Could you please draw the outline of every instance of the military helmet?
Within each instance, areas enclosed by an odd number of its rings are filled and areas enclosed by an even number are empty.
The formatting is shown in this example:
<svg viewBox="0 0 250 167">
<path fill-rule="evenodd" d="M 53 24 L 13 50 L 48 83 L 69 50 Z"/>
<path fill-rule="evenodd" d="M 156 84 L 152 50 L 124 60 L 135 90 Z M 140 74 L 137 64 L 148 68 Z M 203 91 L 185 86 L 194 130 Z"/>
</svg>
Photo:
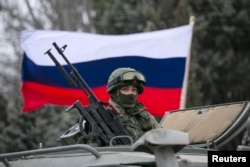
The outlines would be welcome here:
<svg viewBox="0 0 250 167">
<path fill-rule="evenodd" d="M 137 86 L 138 90 L 139 95 L 140 94 L 143 92 L 144 88 L 144 87 L 146 80 L 143 74 L 140 72 L 132 68 L 127 67 L 125 68 L 119 68 L 113 71 L 110 76 L 108 80 L 107 88 L 107 92 L 110 93 L 114 90 L 128 84 L 132 84 L 136 86 Z"/>
</svg>

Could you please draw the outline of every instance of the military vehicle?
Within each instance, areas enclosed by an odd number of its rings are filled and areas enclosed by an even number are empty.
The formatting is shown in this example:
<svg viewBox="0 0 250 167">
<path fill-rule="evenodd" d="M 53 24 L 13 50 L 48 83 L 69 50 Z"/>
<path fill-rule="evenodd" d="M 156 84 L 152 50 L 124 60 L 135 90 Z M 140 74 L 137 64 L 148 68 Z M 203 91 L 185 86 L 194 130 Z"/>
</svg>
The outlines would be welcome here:
<svg viewBox="0 0 250 167">
<path fill-rule="evenodd" d="M 208 161 L 207 156 L 208 151 L 229 150 L 235 150 L 242 151 L 246 150 L 250 151 L 250 101 L 239 102 L 206 106 L 173 111 L 165 114 L 160 123 L 162 128 L 152 130 L 148 132 L 137 141 L 128 145 L 113 145 L 102 147 L 95 147 L 84 144 L 76 144 L 53 147 L 54 148 L 42 148 L 35 150 L 1 154 L 0 155 L 1 162 L 0 167 L 27 167 L 31 166 L 38 167 L 50 166 L 57 167 L 71 166 L 72 167 L 101 166 L 142 167 L 161 167 L 190 166 L 198 167 L 207 166 Z M 74 136 L 79 130 L 78 126 L 75 126 L 59 138 L 64 139 L 70 136 Z"/>
<path fill-rule="evenodd" d="M 49 50 L 46 52 L 51 58 L 69 81 L 74 85 L 80 85 L 90 102 L 89 106 L 82 106 L 78 100 L 66 110 L 77 109 L 81 115 L 80 122 L 69 129 L 69 130 L 59 137 L 59 141 L 60 145 L 50 148 L 41 148 L 34 150 L 0 154 L 0 167 L 91 167 L 179 167 L 201 167 L 208 166 L 208 153 L 214 151 L 230 150 L 239 151 L 250 151 L 250 102 L 246 101 L 198 107 L 184 109 L 167 112 L 161 120 L 159 128 L 151 130 L 146 133 L 140 138 L 134 142 L 122 125 L 120 121 L 119 115 L 109 108 L 106 108 L 104 103 L 99 101 L 77 71 L 69 62 L 63 54 L 64 47 L 60 48 L 54 43 L 52 43 L 68 64 L 72 71 L 69 75 L 57 61 Z M 91 141 L 99 141 L 100 145 L 96 143 Z M 87 126 L 91 126 L 90 131 Z"/>
</svg>

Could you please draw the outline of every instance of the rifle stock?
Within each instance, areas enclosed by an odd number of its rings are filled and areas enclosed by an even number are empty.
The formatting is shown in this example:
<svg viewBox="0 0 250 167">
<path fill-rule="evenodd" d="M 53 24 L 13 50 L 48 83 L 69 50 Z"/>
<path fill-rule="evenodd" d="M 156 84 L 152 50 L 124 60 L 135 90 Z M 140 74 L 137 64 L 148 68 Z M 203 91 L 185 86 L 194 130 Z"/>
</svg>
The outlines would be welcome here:
<svg viewBox="0 0 250 167">
<path fill-rule="evenodd" d="M 77 100 L 69 109 L 76 108 L 80 113 L 82 117 L 80 120 L 79 125 L 81 136 L 83 138 L 88 142 L 92 142 L 95 140 L 100 140 L 103 146 L 108 146 L 115 136 L 116 137 L 115 141 L 119 144 L 125 145 L 132 144 L 130 135 L 128 131 L 125 127 L 120 117 L 117 112 L 113 110 L 112 111 L 113 107 L 104 107 L 104 103 L 99 101 L 99 100 L 95 95 L 86 82 L 79 73 L 77 69 L 74 67 L 63 53 L 67 46 L 67 44 L 60 48 L 54 41 L 52 44 L 60 55 L 61 55 L 69 67 L 71 71 L 69 74 L 64 68 L 57 60 L 52 53 L 50 48 L 46 53 L 52 60 L 60 71 L 65 77 L 72 86 L 76 87 L 80 87 L 83 91 L 90 103 L 88 106 L 84 106 Z M 83 127 L 83 121 L 85 120 L 89 127 L 90 125 L 90 130 Z M 117 136 L 123 136 L 123 137 L 117 139 Z M 124 138 L 124 135 L 129 137 L 128 138 Z"/>
</svg>

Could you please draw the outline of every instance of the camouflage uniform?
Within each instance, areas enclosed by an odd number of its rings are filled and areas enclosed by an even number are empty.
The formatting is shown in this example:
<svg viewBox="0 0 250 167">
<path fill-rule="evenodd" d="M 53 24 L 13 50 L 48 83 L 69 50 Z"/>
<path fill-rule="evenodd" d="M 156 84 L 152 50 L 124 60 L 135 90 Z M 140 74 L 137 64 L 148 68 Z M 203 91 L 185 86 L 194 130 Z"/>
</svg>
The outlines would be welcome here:
<svg viewBox="0 0 250 167">
<path fill-rule="evenodd" d="M 114 106 L 119 110 L 121 118 L 125 126 L 128 130 L 130 132 L 131 136 L 134 140 L 135 141 L 147 131 L 151 129 L 156 128 L 158 127 L 158 123 L 152 115 L 148 113 L 148 111 L 144 108 L 143 104 L 139 103 L 138 101 L 137 106 L 137 107 L 130 109 L 126 109 L 120 105 L 116 103 L 111 99 L 110 99 L 109 103 Z"/>
<path fill-rule="evenodd" d="M 127 85 L 133 85 L 137 87 L 138 93 L 138 95 L 142 93 L 144 89 L 145 79 L 143 75 L 139 72 L 134 69 L 130 68 L 119 68 L 114 71 L 110 76 L 108 82 L 108 87 L 107 92 L 111 94 L 111 97 L 109 101 L 110 105 L 111 105 L 117 109 L 120 114 L 122 120 L 125 126 L 128 130 L 130 132 L 131 136 L 135 141 L 140 137 L 147 131 L 151 129 L 156 128 L 158 127 L 158 123 L 154 117 L 149 113 L 142 103 L 141 103 L 136 100 L 135 99 L 135 103 L 133 107 L 124 107 L 124 105 L 120 103 L 119 99 L 119 95 L 117 95 L 117 91 L 121 88 Z"/>
</svg>

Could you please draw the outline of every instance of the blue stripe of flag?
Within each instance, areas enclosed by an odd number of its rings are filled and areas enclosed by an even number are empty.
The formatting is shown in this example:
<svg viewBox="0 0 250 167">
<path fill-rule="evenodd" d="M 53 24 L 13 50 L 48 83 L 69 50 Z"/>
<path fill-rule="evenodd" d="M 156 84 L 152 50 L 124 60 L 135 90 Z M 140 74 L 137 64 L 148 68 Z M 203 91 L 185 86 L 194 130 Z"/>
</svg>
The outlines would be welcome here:
<svg viewBox="0 0 250 167">
<path fill-rule="evenodd" d="M 186 58 L 180 57 L 174 58 L 160 59 L 156 59 L 148 58 L 137 56 L 123 56 L 125 57 L 110 58 L 80 63 L 73 64 L 77 69 L 82 77 L 83 77 L 90 87 L 97 87 L 102 86 L 107 84 L 108 77 L 113 70 L 120 67 L 129 67 L 134 68 L 142 72 L 146 77 L 147 82 L 146 85 L 150 87 L 167 88 L 181 88 L 182 86 L 184 75 Z M 72 87 L 65 78 L 55 66 L 39 66 L 34 63 L 24 54 L 22 69 L 22 81 L 29 81 L 36 82 L 48 85 L 51 85 L 68 88 L 72 88 Z M 69 71 L 68 67 L 65 68 Z"/>
</svg>

